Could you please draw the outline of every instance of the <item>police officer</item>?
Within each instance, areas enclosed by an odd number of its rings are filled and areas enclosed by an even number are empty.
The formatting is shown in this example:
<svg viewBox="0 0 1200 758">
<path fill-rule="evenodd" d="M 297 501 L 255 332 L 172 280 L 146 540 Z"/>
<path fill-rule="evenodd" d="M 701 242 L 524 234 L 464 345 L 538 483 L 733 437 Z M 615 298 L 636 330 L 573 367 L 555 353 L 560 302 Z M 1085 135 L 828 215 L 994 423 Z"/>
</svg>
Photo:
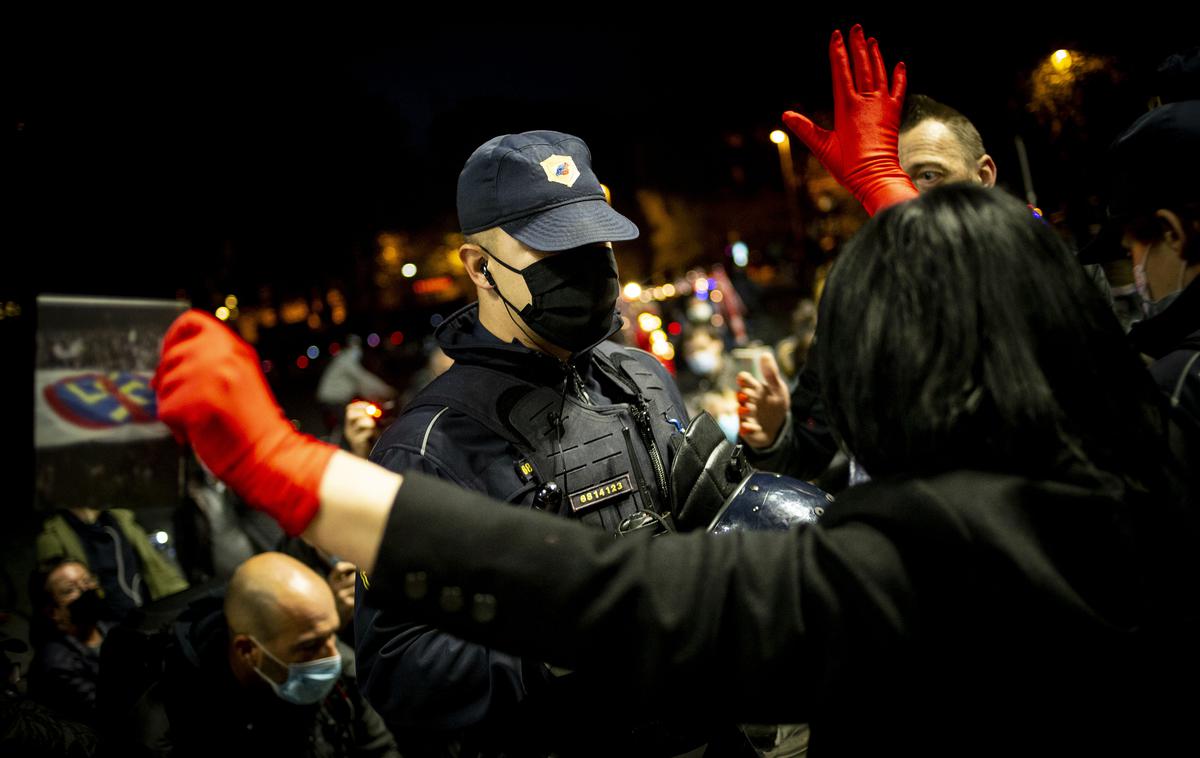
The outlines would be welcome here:
<svg viewBox="0 0 1200 758">
<path fill-rule="evenodd" d="M 637 226 L 608 205 L 584 141 L 560 132 L 539 131 L 495 137 L 469 157 L 458 181 L 457 208 L 464 237 L 459 256 L 477 290 L 478 301 L 448 318 L 435 332 L 439 344 L 455 365 L 419 393 L 376 445 L 370 459 L 396 472 L 418 469 L 520 507 L 539 509 L 580 520 L 619 535 L 634 532 L 660 533 L 671 528 L 671 437 L 688 423 L 682 399 L 669 374 L 652 355 L 605 341 L 621 327 L 615 307 L 620 288 L 611 242 L 637 238 Z M 358 665 L 364 693 L 390 724 L 406 751 L 435 753 L 456 746 L 463 753 L 524 752 L 561 714 L 547 716 L 551 703 L 561 703 L 565 681 L 539 662 L 523 660 L 403 620 L 372 601 L 368 577 L 360 581 L 356 617 Z M 406 590 L 417 597 L 428 590 L 416 575 Z M 438 600 L 449 608 L 464 602 L 450 590 Z M 613 714 L 602 721 L 629 722 Z"/>
</svg>

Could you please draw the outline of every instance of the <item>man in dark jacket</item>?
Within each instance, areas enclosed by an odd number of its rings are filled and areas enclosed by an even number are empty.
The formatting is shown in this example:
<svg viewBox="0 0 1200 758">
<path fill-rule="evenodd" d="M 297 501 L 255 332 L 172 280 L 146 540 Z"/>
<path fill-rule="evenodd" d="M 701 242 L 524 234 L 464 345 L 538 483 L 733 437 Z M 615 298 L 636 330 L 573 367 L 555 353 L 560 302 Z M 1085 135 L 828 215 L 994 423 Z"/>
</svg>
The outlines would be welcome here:
<svg viewBox="0 0 1200 758">
<path fill-rule="evenodd" d="M 247 560 L 234 574 L 222 606 L 216 598 L 196 603 L 174 626 L 174 644 L 169 647 L 163 677 L 144 694 L 134 708 L 132 738 L 145 754 L 210 756 L 226 754 L 309 756 L 398 756 L 394 742 L 379 716 L 363 700 L 353 679 L 343 673 L 336 638 L 339 621 L 332 594 L 324 580 L 298 561 L 280 553 L 264 553 Z"/>
<path fill-rule="evenodd" d="M 636 238 L 637 226 L 611 208 L 591 166 L 591 154 L 581 139 L 556 132 L 533 132 L 490 139 L 469 158 L 458 182 L 458 213 L 466 240 L 459 255 L 478 292 L 478 301 L 440 324 L 435 336 L 454 366 L 419 393 L 376 445 L 370 459 L 394 471 L 420 470 L 510 503 L 578 519 L 616 534 L 643 530 L 662 531 L 671 516 L 671 437 L 688 422 L 685 407 L 667 371 L 652 355 L 606 342 L 621 326 L 615 308 L 620 289 L 611 241 Z M 357 665 L 365 694 L 389 723 L 405 751 L 438 753 L 456 746 L 463 754 L 528 751 L 563 717 L 550 709 L 578 699 L 579 682 L 536 661 L 505 654 L 414 623 L 372 602 L 368 579 L 360 584 L 356 613 Z M 452 607 L 464 600 L 447 593 L 441 601 Z M 637 719 L 609 721 L 619 731 Z M 413 594 L 422 593 L 421 577 L 413 577 Z"/>
<path fill-rule="evenodd" d="M 1191 435 L 1200 435 L 1200 280 L 1200 192 L 1195 179 L 1200 166 L 1200 99 L 1162 105 L 1139 118 L 1114 142 L 1109 154 L 1115 181 L 1110 205 L 1110 229 L 1121 232 L 1122 243 L 1132 257 L 1138 292 L 1146 318 L 1134 324 L 1128 335 L 1134 348 L 1153 359 L 1150 370 L 1171 407 L 1177 422 Z"/>
</svg>

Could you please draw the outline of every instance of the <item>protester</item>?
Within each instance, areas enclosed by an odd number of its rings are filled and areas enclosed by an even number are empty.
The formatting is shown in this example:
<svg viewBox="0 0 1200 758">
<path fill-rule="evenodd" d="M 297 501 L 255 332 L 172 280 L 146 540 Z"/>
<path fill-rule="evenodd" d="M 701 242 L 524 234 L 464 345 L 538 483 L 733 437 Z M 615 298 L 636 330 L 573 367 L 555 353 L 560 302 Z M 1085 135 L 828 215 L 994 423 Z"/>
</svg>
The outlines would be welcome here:
<svg viewBox="0 0 1200 758">
<path fill-rule="evenodd" d="M 132 715 L 135 730 L 131 737 L 144 754 L 209 756 L 225 754 L 311 756 L 398 756 L 394 743 L 378 715 L 363 701 L 355 682 L 343 672 L 336 633 L 340 624 L 331 593 L 323 579 L 295 559 L 278 553 L 264 553 L 247 560 L 233 575 L 223 602 L 199 603 L 176 623 L 163 674 L 139 700 Z"/>
<path fill-rule="evenodd" d="M 66 718 L 87 724 L 95 723 L 97 687 L 99 681 L 100 649 L 114 622 L 102 598 L 96 579 L 83 563 L 72 560 L 53 561 L 34 575 L 30 584 L 30 599 L 35 612 L 33 637 L 36 650 L 29 677 L 31 695 Z"/>
</svg>

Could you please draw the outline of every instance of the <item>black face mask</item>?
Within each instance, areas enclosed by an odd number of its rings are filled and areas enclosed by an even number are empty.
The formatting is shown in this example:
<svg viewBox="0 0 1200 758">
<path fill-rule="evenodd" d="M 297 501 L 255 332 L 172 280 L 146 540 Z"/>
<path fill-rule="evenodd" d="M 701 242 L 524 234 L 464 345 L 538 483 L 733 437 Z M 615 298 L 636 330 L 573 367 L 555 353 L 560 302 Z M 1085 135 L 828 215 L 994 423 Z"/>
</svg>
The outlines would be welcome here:
<svg viewBox="0 0 1200 758">
<path fill-rule="evenodd" d="M 80 630 L 85 630 L 94 627 L 98 621 L 106 616 L 107 610 L 106 604 L 96 589 L 91 589 L 82 593 L 67 606 L 72 623 Z"/>
<path fill-rule="evenodd" d="M 620 290 L 615 258 L 612 249 L 601 245 L 590 245 L 557 253 L 519 270 L 514 268 L 484 249 L 492 259 L 524 278 L 531 295 L 531 303 L 518 311 L 501 292 L 485 269 L 485 274 L 505 304 L 514 312 L 538 335 L 554 345 L 575 353 L 594 345 L 606 337 L 612 328 L 615 306 Z"/>
</svg>

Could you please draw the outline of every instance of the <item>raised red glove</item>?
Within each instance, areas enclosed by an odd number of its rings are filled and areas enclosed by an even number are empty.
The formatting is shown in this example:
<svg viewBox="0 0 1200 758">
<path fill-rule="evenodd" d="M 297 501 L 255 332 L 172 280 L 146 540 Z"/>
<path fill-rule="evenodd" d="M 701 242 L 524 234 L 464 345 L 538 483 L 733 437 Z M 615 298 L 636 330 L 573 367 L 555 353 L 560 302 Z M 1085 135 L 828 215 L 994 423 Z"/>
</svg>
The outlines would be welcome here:
<svg viewBox="0 0 1200 758">
<path fill-rule="evenodd" d="M 916 197 L 918 190 L 900 167 L 897 150 L 899 128 L 906 83 L 906 71 L 903 62 L 896 64 L 890 93 L 883 59 L 876 39 L 865 40 L 861 25 L 855 25 L 850 31 L 850 46 L 855 62 L 853 76 L 841 32 L 835 30 L 831 38 L 829 52 L 832 71 L 834 108 L 834 131 L 829 131 L 817 126 L 805 116 L 792 111 L 783 113 L 784 123 L 817 157 L 834 178 L 857 198 L 871 216 L 891 204 Z"/>
<path fill-rule="evenodd" d="M 260 368 L 257 353 L 215 318 L 196 309 L 179 316 L 168 330 L 153 385 L 158 395 L 158 416 L 182 442 L 189 442 L 205 465 L 252 506 L 268 513 L 291 535 L 301 534 L 317 513 L 319 485 L 326 466 L 336 448 L 296 431 L 278 406 Z"/>
</svg>

